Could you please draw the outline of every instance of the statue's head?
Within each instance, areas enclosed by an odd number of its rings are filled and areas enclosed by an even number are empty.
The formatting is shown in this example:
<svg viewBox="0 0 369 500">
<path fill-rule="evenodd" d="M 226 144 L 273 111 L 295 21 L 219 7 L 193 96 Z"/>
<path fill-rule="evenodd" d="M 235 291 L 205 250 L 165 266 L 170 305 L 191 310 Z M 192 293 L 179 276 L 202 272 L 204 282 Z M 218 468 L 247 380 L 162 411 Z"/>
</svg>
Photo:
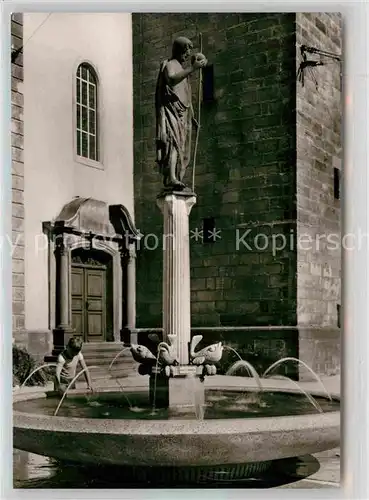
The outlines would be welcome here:
<svg viewBox="0 0 369 500">
<path fill-rule="evenodd" d="M 173 43 L 172 52 L 172 58 L 176 59 L 181 62 L 182 62 L 186 61 L 189 57 L 193 48 L 193 44 L 192 43 L 188 38 L 182 36 L 177 38 L 176 38 Z"/>
</svg>

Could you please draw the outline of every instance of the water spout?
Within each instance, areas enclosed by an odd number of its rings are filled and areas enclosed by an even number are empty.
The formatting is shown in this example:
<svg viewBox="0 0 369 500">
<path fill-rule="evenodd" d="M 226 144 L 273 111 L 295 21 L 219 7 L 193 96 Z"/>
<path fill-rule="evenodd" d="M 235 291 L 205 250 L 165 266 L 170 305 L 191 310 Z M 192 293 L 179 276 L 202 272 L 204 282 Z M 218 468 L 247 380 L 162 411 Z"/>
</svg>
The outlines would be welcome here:
<svg viewBox="0 0 369 500">
<path fill-rule="evenodd" d="M 194 406 L 195 414 L 197 420 L 204 420 L 205 410 L 206 405 L 203 400 L 203 398 L 199 397 L 202 393 L 203 392 L 199 392 L 197 383 L 196 382 L 196 375 L 187 375 L 192 379 L 193 385 L 193 392 L 192 390 Z"/>
<path fill-rule="evenodd" d="M 46 367 L 56 367 L 57 365 L 57 363 L 47 363 L 38 367 L 31 372 L 24 381 L 20 387 L 20 390 L 24 387 L 27 381 L 38 371 Z"/>
<path fill-rule="evenodd" d="M 277 378 L 282 380 L 286 380 L 293 384 L 302 394 L 306 396 L 306 397 L 312 405 L 316 408 L 319 413 L 323 413 L 323 410 L 313 397 L 298 384 L 297 382 L 286 376 L 280 375 L 276 375 L 272 377 L 269 378 Z"/>
<path fill-rule="evenodd" d="M 130 409 L 132 409 L 132 405 L 128 397 L 124 392 L 124 389 L 121 383 L 120 383 L 118 378 L 114 378 L 113 380 L 115 380 L 120 388 L 122 393 L 122 394 L 126 400 L 128 404 Z"/>
<path fill-rule="evenodd" d="M 54 416 L 56 416 L 60 407 L 64 400 L 70 388 L 75 382 L 79 377 L 91 368 L 97 368 L 97 366 L 91 366 L 83 369 L 75 376 L 69 384 L 62 397 L 54 413 Z"/>
<path fill-rule="evenodd" d="M 260 392 L 264 390 L 263 389 L 260 378 L 256 370 L 250 363 L 245 360 L 240 360 L 238 361 L 237 361 L 230 367 L 226 373 L 226 375 L 233 375 L 239 368 L 243 367 L 247 369 L 249 373 L 255 380 L 258 386 Z"/>
<path fill-rule="evenodd" d="M 290 361 L 294 361 L 302 365 L 310 372 L 320 385 L 328 397 L 329 400 L 332 401 L 332 397 L 331 395 L 326 388 L 320 377 L 304 362 L 303 361 L 293 357 L 287 357 L 279 360 L 274 363 L 266 370 L 262 376 L 264 378 L 265 378 L 267 374 L 277 367 L 279 365 L 285 362 Z"/>
<path fill-rule="evenodd" d="M 114 358 L 110 364 L 108 369 L 110 373 L 110 369 L 111 370 L 114 363 L 120 356 L 124 352 L 129 349 L 131 348 L 129 347 L 124 347 Z"/>
<path fill-rule="evenodd" d="M 156 407 L 156 397 L 157 385 L 157 381 L 159 361 L 159 351 L 156 358 L 155 372 L 154 381 L 154 388 L 153 401 L 153 405 L 152 409 L 153 413 L 155 413 Z"/>
<path fill-rule="evenodd" d="M 238 357 L 240 361 L 244 361 L 243 360 L 239 353 L 233 348 L 229 346 L 225 345 L 224 344 L 224 349 L 227 349 L 235 353 L 237 357 Z"/>
</svg>

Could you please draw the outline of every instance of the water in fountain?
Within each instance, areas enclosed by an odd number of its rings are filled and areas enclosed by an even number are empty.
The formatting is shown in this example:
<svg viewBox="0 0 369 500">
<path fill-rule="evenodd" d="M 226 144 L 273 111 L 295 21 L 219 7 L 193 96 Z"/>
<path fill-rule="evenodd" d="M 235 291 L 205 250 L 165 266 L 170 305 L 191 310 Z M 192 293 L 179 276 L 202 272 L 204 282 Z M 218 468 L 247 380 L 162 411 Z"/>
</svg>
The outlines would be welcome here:
<svg viewBox="0 0 369 500">
<path fill-rule="evenodd" d="M 82 391 L 71 391 L 55 412 L 55 401 L 51 398 L 35 398 L 14 402 L 14 410 L 18 412 L 24 412 L 28 414 L 43 415 L 52 417 L 57 412 L 57 419 L 64 417 L 79 419 L 94 419 L 99 420 L 108 418 L 112 420 L 163 421 L 179 420 L 208 421 L 214 420 L 251 419 L 259 419 L 299 415 L 312 415 L 317 413 L 317 409 L 302 392 L 291 392 L 280 390 L 276 388 L 257 393 L 251 389 L 246 394 L 244 388 L 236 387 L 219 390 L 210 388 L 205 391 L 205 405 L 192 410 L 192 414 L 184 408 L 178 411 L 165 408 L 157 408 L 153 413 L 147 391 L 141 390 L 127 390 L 126 393 L 133 408 L 139 408 L 140 411 L 131 410 L 127 401 L 119 390 L 106 392 L 93 392 L 93 404 L 86 404 L 86 394 Z M 331 402 L 325 397 L 317 396 L 316 401 L 325 414 L 339 410 L 339 402 L 335 401 Z"/>
<path fill-rule="evenodd" d="M 65 391 L 55 411 L 54 416 L 56 416 L 59 410 L 59 409 L 63 402 L 69 390 L 73 385 L 78 378 L 87 371 L 89 371 L 90 368 L 97 368 L 96 366 L 92 366 L 90 367 L 86 367 L 79 372 L 71 381 Z"/>
<path fill-rule="evenodd" d="M 134 412 L 144 411 L 141 408 L 135 407 L 132 405 L 130 400 L 126 394 L 124 393 L 124 389 L 122 385 L 117 378 L 112 379 L 115 380 L 118 385 L 119 386 L 123 396 L 126 400 L 129 406 L 129 409 Z"/>
<path fill-rule="evenodd" d="M 129 399 L 124 393 L 124 389 L 122 385 L 119 381 L 118 377 L 112 377 L 116 382 L 120 388 L 122 392 L 123 397 L 127 400 L 129 407 L 131 411 L 141 411 L 141 409 L 132 406 L 132 405 Z M 110 373 L 114 364 L 119 357 L 126 351 L 130 349 L 130 348 L 131 347 L 127 346 L 120 351 L 115 356 L 111 362 L 108 368 L 109 373 Z"/>
<path fill-rule="evenodd" d="M 293 361 L 298 363 L 305 367 L 313 376 L 317 381 L 327 395 L 330 401 L 332 401 L 332 397 L 331 395 L 326 388 L 320 377 L 303 361 L 293 357 L 287 357 L 279 360 L 274 363 L 266 370 L 262 376 L 264 379 L 267 375 L 269 373 L 276 368 L 281 364 L 289 361 Z"/>
<path fill-rule="evenodd" d="M 130 347 L 124 347 L 114 358 L 110 364 L 108 369 L 110 373 L 112 367 L 115 362 L 125 351 L 130 349 Z"/>
<path fill-rule="evenodd" d="M 319 413 L 323 413 L 323 411 L 321 407 L 311 395 L 306 391 L 295 381 L 288 377 L 281 375 L 274 375 L 272 378 L 270 375 L 270 378 L 285 380 L 294 385 L 301 393 L 305 395 L 312 405 L 316 408 Z"/>
<path fill-rule="evenodd" d="M 254 378 L 260 392 L 264 391 L 263 390 L 262 384 L 259 376 L 256 370 L 248 361 L 244 360 L 241 359 L 233 364 L 228 370 L 225 375 L 233 375 L 238 369 L 242 367 L 246 368 L 252 377 Z"/>
<path fill-rule="evenodd" d="M 44 368 L 49 367 L 55 367 L 58 365 L 55 363 L 46 363 L 36 368 L 29 374 L 20 387 L 21 390 L 26 384 L 29 379 L 38 371 Z"/>
</svg>

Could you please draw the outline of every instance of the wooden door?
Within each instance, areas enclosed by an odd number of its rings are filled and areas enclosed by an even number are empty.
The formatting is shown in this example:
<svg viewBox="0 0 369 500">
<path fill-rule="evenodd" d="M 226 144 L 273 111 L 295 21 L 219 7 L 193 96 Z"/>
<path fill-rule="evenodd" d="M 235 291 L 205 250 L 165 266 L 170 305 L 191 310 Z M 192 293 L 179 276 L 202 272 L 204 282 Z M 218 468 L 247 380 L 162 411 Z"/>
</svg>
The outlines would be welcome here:
<svg viewBox="0 0 369 500">
<path fill-rule="evenodd" d="M 71 277 L 71 298 L 72 320 L 72 327 L 75 331 L 75 334 L 82 336 L 85 341 L 85 311 L 86 313 L 85 304 L 84 281 L 84 268 L 72 266 Z"/>
<path fill-rule="evenodd" d="M 106 269 L 91 269 L 85 268 L 85 275 L 86 319 L 86 341 L 88 342 L 105 341 L 106 331 L 106 295 L 105 291 L 106 283 Z"/>
<path fill-rule="evenodd" d="M 81 335 L 85 342 L 102 342 L 106 340 L 106 269 L 81 266 L 72 266 L 72 326 L 77 334 Z"/>
</svg>

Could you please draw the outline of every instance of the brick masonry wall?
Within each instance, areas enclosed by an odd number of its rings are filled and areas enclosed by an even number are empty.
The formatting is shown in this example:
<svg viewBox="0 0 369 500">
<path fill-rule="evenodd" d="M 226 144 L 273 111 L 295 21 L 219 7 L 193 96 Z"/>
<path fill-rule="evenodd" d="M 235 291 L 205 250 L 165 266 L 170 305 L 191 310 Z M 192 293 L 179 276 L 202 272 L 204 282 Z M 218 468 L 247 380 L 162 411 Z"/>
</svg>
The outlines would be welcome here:
<svg viewBox="0 0 369 500">
<path fill-rule="evenodd" d="M 23 54 L 20 52 L 15 62 L 11 64 L 11 105 L 12 109 L 11 120 L 12 168 L 12 231 L 13 253 L 12 259 L 13 269 L 12 279 L 13 281 L 13 297 L 12 301 L 13 323 L 13 335 L 17 342 L 24 342 L 25 314 L 25 279 L 24 256 L 24 167 L 23 140 Z M 22 14 L 13 14 L 11 24 L 11 40 L 13 47 L 12 51 L 22 46 L 23 42 L 23 23 Z"/>
<path fill-rule="evenodd" d="M 341 170 L 342 150 L 341 128 L 342 112 L 340 81 L 340 64 L 325 58 L 321 59 L 328 64 L 313 69 L 319 88 L 307 72 L 304 86 L 297 83 L 297 236 L 300 243 L 297 251 L 298 267 L 298 305 L 297 314 L 300 331 L 299 342 L 300 358 L 306 360 L 320 372 L 333 373 L 339 370 L 340 360 L 340 335 L 338 327 L 337 306 L 340 302 L 341 275 L 340 234 L 340 200 L 334 198 L 334 168 Z M 342 19 L 339 13 L 299 13 L 296 17 L 297 39 L 297 63 L 301 61 L 299 51 L 302 44 L 341 55 L 342 46 Z M 309 54 L 307 59 L 320 59 L 316 55 Z"/>
<path fill-rule="evenodd" d="M 159 63 L 170 55 L 172 42 L 176 36 L 185 35 L 191 39 L 198 51 L 198 33 L 203 34 L 203 51 L 214 66 L 215 103 L 203 105 L 197 161 L 195 190 L 199 198 L 190 215 L 190 227 L 202 229 L 203 218 L 213 217 L 221 238 L 211 243 L 191 240 L 191 289 L 192 325 L 197 326 L 296 325 L 296 250 L 287 248 L 273 253 L 271 243 L 273 238 L 280 241 L 296 230 L 295 179 L 295 163 L 296 159 L 295 114 L 295 14 L 133 14 L 135 201 L 136 222 L 143 234 L 162 235 L 162 216 L 154 201 L 161 187 L 161 179 L 155 164 L 155 129 L 154 94 Z M 137 259 L 137 327 L 160 327 L 162 320 L 162 245 L 155 250 L 148 250 L 147 245 L 156 245 L 152 236 L 142 243 Z M 198 76 L 193 75 L 192 80 L 195 112 L 197 108 Z M 186 181 L 191 182 L 191 170 Z"/>
<path fill-rule="evenodd" d="M 12 242 L 13 246 L 12 265 L 12 303 L 13 337 L 16 344 L 24 346 L 37 362 L 41 362 L 45 353 L 50 352 L 50 331 L 27 331 L 25 327 L 25 282 L 24 225 L 25 212 L 24 199 L 24 144 L 23 139 L 24 135 L 23 122 L 24 105 L 23 84 L 24 75 L 23 68 L 23 56 L 22 51 L 11 65 L 11 133 L 12 155 Z M 12 51 L 23 46 L 23 17 L 22 13 L 12 14 L 11 29 L 11 35 Z"/>
</svg>

